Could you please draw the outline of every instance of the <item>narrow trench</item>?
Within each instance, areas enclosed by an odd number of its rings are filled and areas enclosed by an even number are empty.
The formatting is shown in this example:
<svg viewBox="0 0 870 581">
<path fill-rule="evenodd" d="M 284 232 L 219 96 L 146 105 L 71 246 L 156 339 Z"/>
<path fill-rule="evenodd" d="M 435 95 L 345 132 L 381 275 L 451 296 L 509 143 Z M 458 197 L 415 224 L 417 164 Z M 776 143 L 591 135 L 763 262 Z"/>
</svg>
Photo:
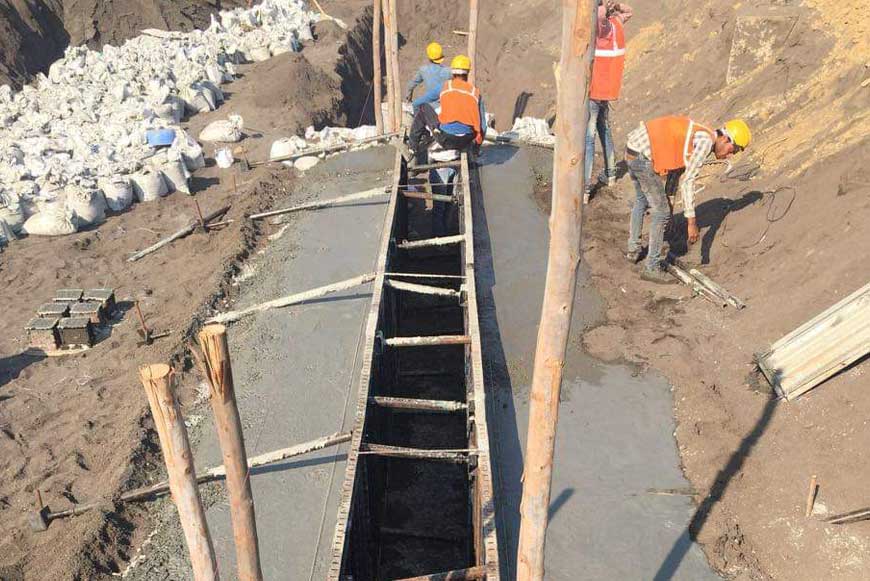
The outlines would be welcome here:
<svg viewBox="0 0 870 581">
<path fill-rule="evenodd" d="M 365 509 L 355 511 L 351 530 L 356 532 L 349 562 L 355 579 L 392 579 L 471 567 L 475 562 L 472 508 L 474 461 L 452 462 L 364 455 L 359 463 L 368 500 L 359 504 Z M 437 400 L 468 404 L 466 345 L 439 345 L 375 350 L 369 396 Z M 467 409 L 446 413 L 370 406 L 364 439 L 365 443 L 431 450 L 462 450 L 469 447 L 471 429 Z M 408 293 L 385 287 L 379 329 L 385 337 L 405 337 L 467 334 L 466 310 L 461 299 Z M 394 249 L 387 262 L 388 271 L 448 276 L 444 278 L 416 279 L 412 282 L 460 291 L 464 260 L 461 244 L 443 247 L 410 250 Z M 396 240 L 418 240 L 432 237 L 432 210 L 426 210 L 422 200 L 401 198 L 396 211 L 394 230 Z M 460 233 L 459 217 L 454 210 L 448 222 L 447 236 Z"/>
</svg>

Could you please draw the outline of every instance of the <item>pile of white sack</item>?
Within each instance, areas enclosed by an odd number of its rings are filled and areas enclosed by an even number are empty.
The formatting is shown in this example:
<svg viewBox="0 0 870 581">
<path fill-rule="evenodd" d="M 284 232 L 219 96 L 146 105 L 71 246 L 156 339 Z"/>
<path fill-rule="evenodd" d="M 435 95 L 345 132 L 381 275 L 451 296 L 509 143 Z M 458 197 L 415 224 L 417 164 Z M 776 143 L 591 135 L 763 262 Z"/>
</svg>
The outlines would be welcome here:
<svg viewBox="0 0 870 581">
<path fill-rule="evenodd" d="M 375 126 L 364 125 L 353 129 L 341 127 L 326 127 L 317 132 L 312 125 L 306 129 L 304 138 L 297 136 L 278 139 L 272 143 L 269 159 L 277 159 L 292 156 L 310 149 L 317 149 L 356 143 L 377 136 L 377 130 Z M 319 160 L 325 158 L 326 154 L 307 156 L 284 162 L 287 166 L 296 168 L 301 171 L 305 171 L 317 164 Z M 376 142 L 361 144 L 360 148 L 378 146 Z"/>
<path fill-rule="evenodd" d="M 521 141 L 532 142 L 547 145 L 555 145 L 556 137 L 551 133 L 549 125 L 545 119 L 530 117 L 522 117 L 516 119 L 511 130 L 500 134 L 500 136 L 507 138 L 513 141 Z"/>
<path fill-rule="evenodd" d="M 43 75 L 17 93 L 7 85 L 0 86 L 0 222 L 0 240 L 9 238 L 8 231 L 49 235 L 68 234 L 83 226 L 101 221 L 107 208 L 116 211 L 126 209 L 135 199 L 148 202 L 175 190 L 186 191 L 190 172 L 203 165 L 202 148 L 177 125 L 184 115 L 215 109 L 224 97 L 219 86 L 235 77 L 235 65 L 298 49 L 301 41 L 312 40 L 311 24 L 320 19 L 319 14 L 307 10 L 303 0 L 266 0 L 252 8 L 220 12 L 207 29 L 185 33 L 150 30 L 118 47 L 106 45 L 101 52 L 73 46 Z M 147 144 L 146 131 L 161 128 L 176 129 L 175 142 L 167 149 L 157 151 Z"/>
</svg>

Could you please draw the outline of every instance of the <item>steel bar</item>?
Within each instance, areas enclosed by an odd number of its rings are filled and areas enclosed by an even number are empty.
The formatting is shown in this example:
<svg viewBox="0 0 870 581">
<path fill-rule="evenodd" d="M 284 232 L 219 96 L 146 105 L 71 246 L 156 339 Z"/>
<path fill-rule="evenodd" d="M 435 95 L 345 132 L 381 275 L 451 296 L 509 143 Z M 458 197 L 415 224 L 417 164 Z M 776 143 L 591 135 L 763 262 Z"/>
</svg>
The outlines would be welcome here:
<svg viewBox="0 0 870 581">
<path fill-rule="evenodd" d="M 397 245 L 399 249 L 411 249 L 440 246 L 462 243 L 466 238 L 462 235 L 454 235 L 452 236 L 438 237 L 434 238 L 410 241 L 405 241 Z"/>
<path fill-rule="evenodd" d="M 386 339 L 385 343 L 389 346 L 400 348 L 405 347 L 432 346 L 469 344 L 472 339 L 466 335 L 443 335 L 441 336 L 397 337 Z"/>
<path fill-rule="evenodd" d="M 455 401 L 435 400 L 408 398 L 402 398 L 379 396 L 374 396 L 369 400 L 380 407 L 391 409 L 406 410 L 427 411 L 441 413 L 451 413 L 469 409 L 466 403 Z"/>
</svg>

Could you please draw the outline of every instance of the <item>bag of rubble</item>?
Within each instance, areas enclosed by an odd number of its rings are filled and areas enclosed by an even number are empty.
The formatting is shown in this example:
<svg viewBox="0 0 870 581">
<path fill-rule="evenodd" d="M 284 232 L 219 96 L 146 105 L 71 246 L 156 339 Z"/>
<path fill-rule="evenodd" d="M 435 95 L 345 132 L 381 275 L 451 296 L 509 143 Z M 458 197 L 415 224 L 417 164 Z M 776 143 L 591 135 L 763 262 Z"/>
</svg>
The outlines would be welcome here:
<svg viewBox="0 0 870 581">
<path fill-rule="evenodd" d="M 176 152 L 167 152 L 166 156 L 161 160 L 154 160 L 162 174 L 169 192 L 179 191 L 191 195 L 188 183 L 190 175 L 181 155 Z"/>
<path fill-rule="evenodd" d="M 269 158 L 273 160 L 283 158 L 294 154 L 307 148 L 307 144 L 305 140 L 295 135 L 288 138 L 281 138 L 273 142 L 272 146 L 271 146 Z"/>
<path fill-rule="evenodd" d="M 85 187 L 74 185 L 65 187 L 66 206 L 74 215 L 74 219 L 78 228 L 81 228 L 99 224 L 105 221 L 106 201 L 101 191 L 96 189 L 90 189 Z"/>
<path fill-rule="evenodd" d="M 242 139 L 243 120 L 241 116 L 237 115 L 230 115 L 228 119 L 215 121 L 207 125 L 199 134 L 199 141 L 214 142 L 233 143 L 238 142 Z"/>
<path fill-rule="evenodd" d="M 203 113 L 216 110 L 218 102 L 216 96 L 212 90 L 197 83 L 183 89 L 180 96 L 186 104 L 191 113 Z"/>
<path fill-rule="evenodd" d="M 114 212 L 122 212 L 132 205 L 134 196 L 132 184 L 128 178 L 121 177 L 103 179 L 99 181 L 99 186 L 103 192 L 107 204 L 110 210 Z"/>
<path fill-rule="evenodd" d="M 141 171 L 130 176 L 134 192 L 139 202 L 150 202 L 168 194 L 168 188 L 164 178 L 161 172 L 151 167 L 146 167 Z"/>
<path fill-rule="evenodd" d="M 41 210 L 26 220 L 23 226 L 22 230 L 29 235 L 44 236 L 59 236 L 68 235 L 76 232 L 77 228 L 73 220 L 74 216 L 72 212 L 66 208 L 63 204 L 57 203 L 43 205 Z"/>
<path fill-rule="evenodd" d="M 202 148 L 199 143 L 195 140 L 185 131 L 180 129 L 176 129 L 175 139 L 169 150 L 171 152 L 176 151 L 181 155 L 187 169 L 191 172 L 205 167 L 205 161 Z"/>
<path fill-rule="evenodd" d="M 21 205 L 19 198 L 14 194 L 0 193 L 0 219 L 15 233 L 20 232 L 25 221 L 24 210 Z"/>
</svg>

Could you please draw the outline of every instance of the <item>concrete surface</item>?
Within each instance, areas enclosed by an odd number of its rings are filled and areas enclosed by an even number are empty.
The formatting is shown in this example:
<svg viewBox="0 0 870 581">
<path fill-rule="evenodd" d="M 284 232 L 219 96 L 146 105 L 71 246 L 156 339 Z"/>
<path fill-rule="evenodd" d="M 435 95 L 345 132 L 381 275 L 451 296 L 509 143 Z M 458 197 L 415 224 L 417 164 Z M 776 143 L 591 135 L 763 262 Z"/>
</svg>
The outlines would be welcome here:
<svg viewBox="0 0 870 581">
<path fill-rule="evenodd" d="M 360 341 L 369 305 L 369 285 L 340 295 L 334 295 L 310 304 L 260 313 L 229 327 L 231 355 L 248 454 L 252 456 L 353 427 Z M 328 568 L 341 482 L 344 478 L 346 445 L 255 470 L 251 479 L 255 503 L 264 579 L 298 581 L 324 578 Z M 361 203 L 290 215 L 285 233 L 247 264 L 241 294 L 234 309 L 374 271 L 388 197 Z M 387 184 L 394 160 L 394 149 L 387 147 L 343 155 L 324 161 L 297 182 L 291 204 L 335 197 Z M 169 505 L 158 518 L 158 530 L 134 579 L 186 579 L 191 577 L 176 514 Z M 204 490 L 209 525 L 216 550 L 222 579 L 236 579 L 235 553 L 228 504 L 222 483 Z M 223 463 L 217 437 L 206 402 L 194 452 L 198 469 Z"/>
<path fill-rule="evenodd" d="M 601 319 L 601 299 L 589 285 L 586 272 L 580 274 L 563 386 L 547 542 L 547 581 L 618 580 L 717 580 L 699 547 L 691 543 L 685 528 L 695 510 L 688 496 L 657 494 L 653 491 L 686 488 L 673 438 L 672 397 L 668 383 L 654 374 L 641 374 L 627 366 L 602 364 L 581 351 L 581 330 Z M 475 206 L 479 300 L 485 366 L 490 397 L 489 417 L 498 500 L 501 556 L 504 580 L 514 579 L 521 491 L 522 457 L 527 431 L 528 403 L 537 330 L 545 280 L 548 237 L 547 221 L 531 195 L 535 183 L 528 151 L 506 147 L 485 148 L 481 179 L 485 207 Z"/>
</svg>

